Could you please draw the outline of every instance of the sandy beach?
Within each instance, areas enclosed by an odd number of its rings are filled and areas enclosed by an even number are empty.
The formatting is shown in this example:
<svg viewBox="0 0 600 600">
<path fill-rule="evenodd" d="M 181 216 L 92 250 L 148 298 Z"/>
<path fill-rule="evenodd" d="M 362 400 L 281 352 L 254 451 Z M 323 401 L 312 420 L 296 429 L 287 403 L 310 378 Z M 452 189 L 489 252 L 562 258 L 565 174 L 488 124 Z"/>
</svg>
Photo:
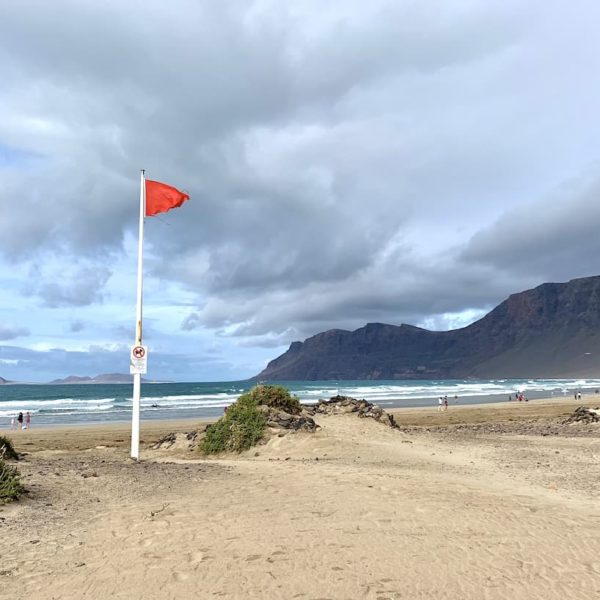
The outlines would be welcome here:
<svg viewBox="0 0 600 600">
<path fill-rule="evenodd" d="M 600 424 L 562 424 L 578 405 L 599 406 L 600 398 L 588 395 L 580 401 L 557 399 L 463 407 L 395 410 L 401 431 L 350 415 L 318 417 L 319 432 L 287 434 L 241 455 L 204 460 L 188 450 L 151 450 L 150 445 L 167 432 L 193 430 L 194 421 L 142 424 L 142 460 L 138 465 L 128 460 L 129 428 L 125 425 L 35 429 L 10 436 L 24 457 L 18 464 L 30 493 L 17 503 L 0 507 L 0 598 L 71 599 L 270 598 L 315 600 L 428 598 L 453 599 L 583 599 L 600 597 Z"/>
</svg>

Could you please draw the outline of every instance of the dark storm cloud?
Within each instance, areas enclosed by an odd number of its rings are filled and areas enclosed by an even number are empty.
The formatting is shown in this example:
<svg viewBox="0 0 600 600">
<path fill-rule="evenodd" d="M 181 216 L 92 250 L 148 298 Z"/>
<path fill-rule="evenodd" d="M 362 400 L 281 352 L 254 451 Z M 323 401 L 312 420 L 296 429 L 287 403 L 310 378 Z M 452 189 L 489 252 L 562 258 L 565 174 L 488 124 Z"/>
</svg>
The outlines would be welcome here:
<svg viewBox="0 0 600 600">
<path fill-rule="evenodd" d="M 70 323 L 70 331 L 74 333 L 77 333 L 84 330 L 86 326 L 85 322 L 84 322 L 80 320 L 75 320 Z"/>
<path fill-rule="evenodd" d="M 181 329 L 185 331 L 191 331 L 197 328 L 201 325 L 201 321 L 199 315 L 196 313 L 192 313 L 187 316 L 181 324 Z"/>
<path fill-rule="evenodd" d="M 137 170 L 187 189 L 193 198 L 179 210 L 147 223 L 148 273 L 178 283 L 198 296 L 198 309 L 180 324 L 184 332 L 207 327 L 242 339 L 242 343 L 279 344 L 332 327 L 356 328 L 367 321 L 444 322 L 445 314 L 491 307 L 509 293 L 539 283 L 542 276 L 569 277 L 593 266 L 589 222 L 595 218 L 593 192 L 564 196 L 554 218 L 537 200 L 600 155 L 596 118 L 598 87 L 592 82 L 598 47 L 594 27 L 595 4 L 565 17 L 561 9 L 541 2 L 373 3 L 181 2 L 104 2 L 5 2 L 0 19 L 0 67 L 2 71 L 0 145 L 14 149 L 0 172 L 0 205 L 10 218 L 0 220 L 0 253 L 12 261 L 47 260 L 86 264 L 59 281 L 43 277 L 34 289 L 48 306 L 81 306 L 102 300 L 111 262 L 124 250 L 127 235 L 136 236 Z M 551 243 L 562 235 L 570 237 L 563 245 Z"/>
<path fill-rule="evenodd" d="M 135 170 L 141 166 L 161 165 L 160 171 L 149 171 L 187 184 L 196 199 L 220 203 L 201 213 L 212 218 L 199 231 L 214 230 L 214 221 L 233 221 L 230 240 L 244 221 L 244 202 L 256 221 L 271 223 L 272 232 L 301 223 L 323 191 L 314 182 L 314 164 L 302 165 L 297 176 L 290 164 L 278 177 L 262 172 L 244 156 L 261 150 L 248 145 L 247 131 L 256 128 L 277 128 L 290 123 L 339 123 L 334 107 L 355 90 L 403 72 L 432 71 L 479 58 L 511 44 L 521 24 L 506 11 L 478 10 L 466 15 L 432 14 L 386 6 L 353 22 L 343 9 L 332 25 L 338 34 L 305 38 L 303 31 L 316 26 L 316 15 L 305 18 L 279 10 L 256 3 L 182 3 L 181 10 L 165 9 L 161 3 L 148 3 L 143 14 L 121 3 L 85 4 L 64 1 L 61 11 L 45 2 L 16 2 L 5 5 L 0 23 L 0 58 L 8 71 L 6 101 L 19 102 L 14 124 L 3 135 L 47 156 L 48 168 L 28 175 L 27 189 L 18 173 L 10 175 L 2 197 L 11 199 L 27 190 L 15 219 L 17 228 L 7 226 L 1 233 L 8 238 L 4 251 L 22 255 L 47 245 L 94 250 L 120 245 L 122 230 L 135 220 L 126 199 L 135 197 Z M 331 215 L 353 182 L 341 180 L 325 166 L 324 175 L 340 192 L 322 219 L 334 225 Z M 215 250 L 216 268 L 230 265 L 225 248 Z M 418 22 L 429 22 L 436 44 L 420 34 Z M 359 141 L 350 135 L 323 149 Z M 166 29 L 179 32 L 176 38 L 159 34 Z M 417 20 L 411 27 L 403 23 L 406 16 Z M 498 26 L 509 25 L 506 35 L 497 32 Z M 339 228 L 346 226 L 342 213 Z"/>
<path fill-rule="evenodd" d="M 30 335 L 29 329 L 23 327 L 19 327 L 7 324 L 0 324 L 0 340 L 3 341 L 12 340 L 21 337 Z"/>
<path fill-rule="evenodd" d="M 68 280 L 62 279 L 55 282 L 44 283 L 39 287 L 38 292 L 45 305 L 51 308 L 74 306 L 86 306 L 93 303 L 102 301 L 101 291 L 111 275 L 111 271 L 104 267 L 86 267 L 80 269 Z"/>
<path fill-rule="evenodd" d="M 600 181 L 594 168 L 591 175 L 567 182 L 538 201 L 508 212 L 490 226 L 483 229 L 474 236 L 464 250 L 461 257 L 465 264 L 478 264 L 499 272 L 528 275 L 541 281 L 564 281 L 571 278 L 599 274 L 598 258 L 600 254 L 600 237 L 597 232 L 600 221 Z"/>
<path fill-rule="evenodd" d="M 302 293 L 292 290 L 278 290 L 252 298 L 242 294 L 208 302 L 199 313 L 202 323 L 209 328 L 221 328 L 222 334 L 251 338 L 256 345 L 270 347 L 291 340 L 302 339 L 317 332 L 333 328 L 353 330 L 369 322 L 382 322 L 394 324 L 407 323 L 415 325 L 426 323 L 431 326 L 454 321 L 441 316 L 436 320 L 431 320 L 430 315 L 444 315 L 471 309 L 491 308 L 510 293 L 527 285 L 526 279 L 494 272 L 490 268 L 482 266 L 464 266 L 459 271 L 455 267 L 455 257 L 419 265 L 427 272 L 426 277 L 418 272 L 411 261 L 401 262 L 399 258 L 393 256 L 375 268 L 345 282 L 314 283 L 303 288 Z M 494 277 L 484 286 L 480 284 L 493 273 Z M 395 272 L 396 278 L 385 277 Z"/>
</svg>

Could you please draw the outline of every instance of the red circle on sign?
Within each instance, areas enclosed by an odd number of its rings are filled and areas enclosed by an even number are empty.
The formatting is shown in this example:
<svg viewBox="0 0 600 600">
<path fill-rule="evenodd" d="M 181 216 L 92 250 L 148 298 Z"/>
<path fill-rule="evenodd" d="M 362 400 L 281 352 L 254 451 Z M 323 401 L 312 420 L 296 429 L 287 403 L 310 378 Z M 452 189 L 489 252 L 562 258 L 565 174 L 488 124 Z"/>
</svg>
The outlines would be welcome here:
<svg viewBox="0 0 600 600">
<path fill-rule="evenodd" d="M 136 358 L 143 358 L 145 355 L 145 350 L 142 346 L 138 346 L 133 348 L 133 356 Z"/>
</svg>

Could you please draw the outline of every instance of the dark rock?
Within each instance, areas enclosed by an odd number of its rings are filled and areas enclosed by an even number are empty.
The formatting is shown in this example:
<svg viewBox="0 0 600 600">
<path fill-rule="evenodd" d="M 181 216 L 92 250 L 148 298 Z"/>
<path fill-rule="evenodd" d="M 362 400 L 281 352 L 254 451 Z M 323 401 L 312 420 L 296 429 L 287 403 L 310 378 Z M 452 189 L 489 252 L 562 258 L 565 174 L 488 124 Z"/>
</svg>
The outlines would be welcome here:
<svg viewBox="0 0 600 600">
<path fill-rule="evenodd" d="M 153 449 L 170 448 L 177 440 L 177 433 L 169 433 L 158 440 L 152 447 Z"/>
<path fill-rule="evenodd" d="M 385 412 L 382 408 L 363 399 L 360 400 L 345 396 L 337 395 L 328 400 L 321 400 L 315 405 L 304 406 L 304 410 L 309 414 L 314 415 L 318 414 L 331 415 L 339 414 L 356 413 L 359 418 L 371 418 L 388 426 L 394 428 L 399 428 L 393 415 Z"/>
<path fill-rule="evenodd" d="M 293 415 L 280 410 L 270 408 L 265 406 L 261 406 L 267 417 L 267 426 L 276 429 L 282 429 L 290 431 L 300 431 L 298 430 L 313 432 L 318 428 L 318 426 L 311 417 L 303 411 L 305 414 Z"/>
<path fill-rule="evenodd" d="M 185 433 L 170 433 L 164 436 L 151 446 L 152 449 L 170 449 L 176 444 L 180 447 L 185 449 L 194 450 L 205 436 L 206 426 L 204 428 Z"/>
<path fill-rule="evenodd" d="M 581 406 L 582 407 L 578 407 L 570 417 L 563 422 L 566 424 L 574 423 L 576 422 L 593 423 L 600 422 L 600 409 L 597 408 L 593 409 Z"/>
</svg>

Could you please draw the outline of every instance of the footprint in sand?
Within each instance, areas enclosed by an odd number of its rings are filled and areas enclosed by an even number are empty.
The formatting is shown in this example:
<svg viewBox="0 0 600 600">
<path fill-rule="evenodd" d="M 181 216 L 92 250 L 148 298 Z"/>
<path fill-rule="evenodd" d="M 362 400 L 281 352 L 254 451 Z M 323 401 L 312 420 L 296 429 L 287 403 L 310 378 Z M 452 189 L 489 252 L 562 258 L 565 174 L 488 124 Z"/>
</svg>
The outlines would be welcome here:
<svg viewBox="0 0 600 600">
<path fill-rule="evenodd" d="M 163 559 L 164 561 L 164 556 L 155 553 L 149 552 L 145 552 L 141 554 L 142 558 L 147 561 L 156 561 L 162 563 Z"/>
<path fill-rule="evenodd" d="M 189 574 L 182 572 L 174 572 L 172 575 L 173 579 L 178 582 L 183 581 L 185 581 L 189 579 Z"/>
<path fill-rule="evenodd" d="M 251 562 L 257 560 L 261 558 L 261 555 L 250 555 L 245 558 L 246 562 Z"/>
</svg>

